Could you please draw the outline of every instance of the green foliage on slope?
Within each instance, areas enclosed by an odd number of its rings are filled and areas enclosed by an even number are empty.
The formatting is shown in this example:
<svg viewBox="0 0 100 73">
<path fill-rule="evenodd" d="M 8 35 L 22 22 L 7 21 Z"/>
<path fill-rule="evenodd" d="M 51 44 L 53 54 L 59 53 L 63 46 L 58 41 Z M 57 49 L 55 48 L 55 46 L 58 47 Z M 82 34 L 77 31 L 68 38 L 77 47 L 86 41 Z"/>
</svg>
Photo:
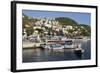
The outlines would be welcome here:
<svg viewBox="0 0 100 73">
<path fill-rule="evenodd" d="M 57 17 L 59 18 L 55 18 L 55 20 L 60 21 L 58 22 L 62 25 L 77 25 L 78 23 L 74 20 L 70 18 L 66 17 Z"/>
</svg>

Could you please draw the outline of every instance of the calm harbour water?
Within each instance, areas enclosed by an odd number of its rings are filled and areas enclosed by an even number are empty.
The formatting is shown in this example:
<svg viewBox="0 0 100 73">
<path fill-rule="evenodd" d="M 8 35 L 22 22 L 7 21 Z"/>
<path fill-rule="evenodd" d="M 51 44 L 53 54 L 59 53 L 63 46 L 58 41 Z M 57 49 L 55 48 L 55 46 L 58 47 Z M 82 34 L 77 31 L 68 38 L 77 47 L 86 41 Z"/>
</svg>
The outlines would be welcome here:
<svg viewBox="0 0 100 73">
<path fill-rule="evenodd" d="M 83 54 L 77 54 L 72 50 L 74 49 L 70 49 L 58 50 L 59 51 L 53 50 L 49 50 L 45 49 L 44 51 L 44 49 L 36 48 L 37 49 L 32 48 L 28 49 L 30 48 L 26 49 L 23 49 L 23 61 L 24 63 L 31 62 L 38 62 L 53 61 L 62 61 L 67 60 L 65 61 L 70 60 L 80 60 L 91 59 L 91 41 L 89 40 L 87 41 L 76 41 L 76 43 L 81 43 L 82 45 L 82 49 L 84 49 L 85 50 Z"/>
</svg>

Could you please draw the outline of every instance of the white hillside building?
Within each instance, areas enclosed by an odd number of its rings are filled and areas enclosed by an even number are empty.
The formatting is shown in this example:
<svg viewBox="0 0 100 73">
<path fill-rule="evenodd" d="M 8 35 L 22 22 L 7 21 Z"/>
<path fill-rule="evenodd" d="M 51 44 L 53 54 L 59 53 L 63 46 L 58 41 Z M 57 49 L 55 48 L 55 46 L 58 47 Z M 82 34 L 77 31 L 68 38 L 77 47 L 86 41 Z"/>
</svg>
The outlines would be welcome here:
<svg viewBox="0 0 100 73">
<path fill-rule="evenodd" d="M 69 25 L 67 26 L 66 27 L 67 30 L 73 29 L 73 27 Z"/>
</svg>

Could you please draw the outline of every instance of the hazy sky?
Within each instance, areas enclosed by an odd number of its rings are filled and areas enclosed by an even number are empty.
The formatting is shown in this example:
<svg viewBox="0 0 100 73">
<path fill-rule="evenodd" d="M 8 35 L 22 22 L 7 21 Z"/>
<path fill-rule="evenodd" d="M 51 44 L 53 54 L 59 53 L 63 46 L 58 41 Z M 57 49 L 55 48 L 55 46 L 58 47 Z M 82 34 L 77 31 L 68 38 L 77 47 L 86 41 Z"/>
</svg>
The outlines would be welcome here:
<svg viewBox="0 0 100 73">
<path fill-rule="evenodd" d="M 32 17 L 43 18 L 48 18 L 52 19 L 50 18 L 63 17 L 68 17 L 74 20 L 80 24 L 85 24 L 90 25 L 91 14 L 89 13 L 85 13 L 71 12 L 65 12 L 51 11 L 45 11 L 31 10 L 24 10 L 21 12 L 28 16 Z"/>
</svg>

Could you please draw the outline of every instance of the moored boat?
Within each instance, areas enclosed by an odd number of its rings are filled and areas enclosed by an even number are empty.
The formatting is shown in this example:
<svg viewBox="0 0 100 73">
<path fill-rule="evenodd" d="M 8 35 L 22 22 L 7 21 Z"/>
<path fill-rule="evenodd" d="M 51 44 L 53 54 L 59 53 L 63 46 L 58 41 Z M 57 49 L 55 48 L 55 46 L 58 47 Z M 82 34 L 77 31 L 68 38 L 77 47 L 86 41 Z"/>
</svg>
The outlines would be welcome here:
<svg viewBox="0 0 100 73">
<path fill-rule="evenodd" d="M 74 44 L 73 41 L 74 40 L 66 40 L 64 45 L 64 49 L 73 49 L 77 47 L 78 46 Z"/>
</svg>

